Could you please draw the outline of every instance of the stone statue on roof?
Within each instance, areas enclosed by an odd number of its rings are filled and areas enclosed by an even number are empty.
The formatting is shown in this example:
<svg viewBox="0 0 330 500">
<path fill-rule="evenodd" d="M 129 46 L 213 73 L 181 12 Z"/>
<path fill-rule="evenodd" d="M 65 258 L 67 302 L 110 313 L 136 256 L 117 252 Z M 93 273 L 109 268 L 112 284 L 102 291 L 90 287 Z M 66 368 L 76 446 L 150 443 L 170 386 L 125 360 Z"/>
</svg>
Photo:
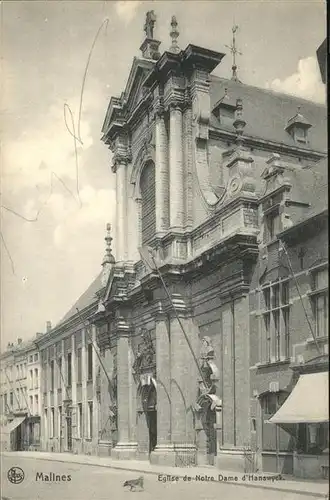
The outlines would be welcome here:
<svg viewBox="0 0 330 500">
<path fill-rule="evenodd" d="M 146 34 L 146 37 L 150 39 L 153 39 L 153 35 L 154 27 L 156 20 L 156 16 L 153 10 L 149 11 L 148 11 L 146 15 L 146 19 L 144 27 L 144 30 Z"/>
</svg>

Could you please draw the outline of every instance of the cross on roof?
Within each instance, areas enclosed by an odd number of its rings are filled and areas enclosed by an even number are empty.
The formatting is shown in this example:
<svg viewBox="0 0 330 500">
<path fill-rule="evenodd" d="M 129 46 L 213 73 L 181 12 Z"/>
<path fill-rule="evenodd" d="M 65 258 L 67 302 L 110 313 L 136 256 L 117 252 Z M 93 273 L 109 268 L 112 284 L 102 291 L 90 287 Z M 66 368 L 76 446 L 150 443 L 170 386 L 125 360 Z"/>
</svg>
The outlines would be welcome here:
<svg viewBox="0 0 330 500">
<path fill-rule="evenodd" d="M 150 39 L 153 39 L 154 30 L 154 26 L 156 21 L 156 16 L 153 10 L 146 12 L 146 18 L 144 28 L 145 34 L 146 32 L 146 37 Z"/>
<path fill-rule="evenodd" d="M 231 52 L 233 57 L 232 72 L 232 80 L 237 81 L 239 81 L 237 75 L 236 55 L 242 55 L 242 53 L 237 49 L 236 44 L 236 34 L 238 30 L 239 26 L 234 24 L 232 28 L 232 44 L 230 45 L 224 45 L 231 50 L 229 51 Z"/>
</svg>

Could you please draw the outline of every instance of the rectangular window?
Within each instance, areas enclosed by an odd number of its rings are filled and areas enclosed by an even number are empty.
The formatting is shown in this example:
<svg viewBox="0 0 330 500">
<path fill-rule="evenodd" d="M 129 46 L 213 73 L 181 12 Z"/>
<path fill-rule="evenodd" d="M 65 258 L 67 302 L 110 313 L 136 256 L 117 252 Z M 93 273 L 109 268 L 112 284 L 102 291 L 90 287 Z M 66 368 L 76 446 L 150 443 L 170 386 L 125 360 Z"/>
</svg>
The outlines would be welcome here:
<svg viewBox="0 0 330 500">
<path fill-rule="evenodd" d="M 82 381 L 82 350 L 83 349 L 79 348 L 77 350 L 77 382 L 79 385 Z"/>
<path fill-rule="evenodd" d="M 262 312 L 263 316 L 263 328 L 261 344 L 266 346 L 262 351 L 262 357 L 261 361 L 266 362 L 278 361 L 290 358 L 290 328 L 289 321 L 290 317 L 289 313 L 290 309 L 289 294 L 289 281 L 277 282 L 263 288 L 264 308 Z"/>
<path fill-rule="evenodd" d="M 91 439 L 93 438 L 93 402 L 88 402 L 88 418 L 89 420 L 88 425 L 88 438 Z"/>
<path fill-rule="evenodd" d="M 290 354 L 290 344 L 289 325 L 289 314 L 290 312 L 288 307 L 284 308 L 282 312 L 283 316 L 284 328 L 284 352 L 285 358 L 289 358 Z"/>
<path fill-rule="evenodd" d="M 92 380 L 93 378 L 93 348 L 92 344 L 88 344 L 87 358 L 88 370 L 88 380 Z"/>
<path fill-rule="evenodd" d="M 58 372 L 58 378 L 57 387 L 60 388 L 62 387 L 62 375 L 63 377 L 62 370 L 62 357 L 59 357 L 57 362 Z"/>
<path fill-rule="evenodd" d="M 72 384 L 72 354 L 70 353 L 68 353 L 67 358 L 67 384 L 70 388 Z"/>
<path fill-rule="evenodd" d="M 269 242 L 273 240 L 276 236 L 280 229 L 280 221 L 278 213 L 273 213 L 266 215 L 266 217 L 267 237 L 267 241 Z"/>
<path fill-rule="evenodd" d="M 10 407 L 12 408 L 14 404 L 14 399 L 13 392 L 10 392 Z"/>
<path fill-rule="evenodd" d="M 51 387 L 51 391 L 54 391 L 54 361 L 52 360 L 50 364 L 50 371 Z"/>
<path fill-rule="evenodd" d="M 266 361 L 269 362 L 270 362 L 271 358 L 271 341 L 270 322 L 270 313 L 268 313 L 264 315 L 265 332 L 266 344 Z"/>
<path fill-rule="evenodd" d="M 280 324 L 280 311 L 276 309 L 273 313 L 274 327 L 274 351 L 275 359 L 276 361 L 280 360 L 281 350 L 281 345 Z"/>
<path fill-rule="evenodd" d="M 4 407 L 6 414 L 8 411 L 7 397 L 7 393 L 5 393 L 4 396 Z"/>
<path fill-rule="evenodd" d="M 45 415 L 44 422 L 45 436 L 46 440 L 49 434 L 48 431 L 49 427 L 48 418 L 48 412 L 46 408 L 44 411 L 44 417 Z"/>
<path fill-rule="evenodd" d="M 82 403 L 78 403 L 78 438 L 82 438 L 83 436 L 83 418 L 82 407 Z"/>
<path fill-rule="evenodd" d="M 51 433 L 50 438 L 54 438 L 55 436 L 55 427 L 54 412 L 54 408 L 51 408 L 51 412 L 50 415 L 51 419 L 50 424 Z"/>
<path fill-rule="evenodd" d="M 59 406 L 58 409 L 58 436 L 61 437 L 62 435 L 62 406 Z"/>
<path fill-rule="evenodd" d="M 37 362 L 38 360 L 38 354 L 37 352 L 34 356 L 34 361 Z"/>
<path fill-rule="evenodd" d="M 268 310 L 270 309 L 270 288 L 267 288 L 263 290 L 264 295 L 265 309 Z"/>
<path fill-rule="evenodd" d="M 34 400 L 35 398 L 35 414 L 38 415 L 39 413 L 39 400 L 38 395 L 35 395 Z"/>
<path fill-rule="evenodd" d="M 32 363 L 33 361 L 33 357 L 31 354 L 29 357 L 29 362 Z"/>
<path fill-rule="evenodd" d="M 273 309 L 279 307 L 280 303 L 279 301 L 280 293 L 280 285 L 278 284 L 276 284 L 272 286 Z"/>
<path fill-rule="evenodd" d="M 34 414 L 33 407 L 33 396 L 30 396 L 29 399 L 30 412 L 33 414 Z"/>
<path fill-rule="evenodd" d="M 35 368 L 34 373 L 34 388 L 37 389 L 39 388 L 38 371 L 38 368 Z"/>
<path fill-rule="evenodd" d="M 288 305 L 289 303 L 289 283 L 288 281 L 281 283 L 281 301 L 282 305 Z"/>
<path fill-rule="evenodd" d="M 315 324 L 316 336 L 323 337 L 328 335 L 328 295 L 322 294 L 315 297 L 315 302 L 314 300 L 315 308 Z"/>
<path fill-rule="evenodd" d="M 33 370 L 30 370 L 30 387 L 33 388 Z"/>
<path fill-rule="evenodd" d="M 43 389 L 43 390 L 45 394 L 48 390 L 48 384 L 47 369 L 47 365 L 46 361 L 43 365 L 43 374 L 44 376 L 42 377 Z"/>
<path fill-rule="evenodd" d="M 298 424 L 298 442 L 297 446 L 298 450 L 298 453 L 304 453 L 308 454 L 317 455 L 321 454 L 324 450 L 329 448 L 329 428 L 328 423 L 317 423 L 313 424 Z"/>
</svg>

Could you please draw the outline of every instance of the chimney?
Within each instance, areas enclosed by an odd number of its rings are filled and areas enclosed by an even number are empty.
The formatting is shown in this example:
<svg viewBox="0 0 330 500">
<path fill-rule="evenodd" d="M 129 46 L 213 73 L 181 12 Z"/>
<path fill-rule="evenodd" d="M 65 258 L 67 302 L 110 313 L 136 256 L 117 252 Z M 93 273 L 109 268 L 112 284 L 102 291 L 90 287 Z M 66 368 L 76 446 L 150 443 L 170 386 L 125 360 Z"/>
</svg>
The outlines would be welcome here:
<svg viewBox="0 0 330 500">
<path fill-rule="evenodd" d="M 36 338 L 40 338 L 43 334 L 42 332 L 37 332 L 36 334 Z"/>
<path fill-rule="evenodd" d="M 22 341 L 22 339 L 20 338 L 17 339 L 17 344 L 20 345 L 21 345 Z"/>
<path fill-rule="evenodd" d="M 7 347 L 8 350 L 11 349 L 12 345 L 9 341 Z"/>
<path fill-rule="evenodd" d="M 51 321 L 47 321 L 46 324 L 46 332 L 50 332 L 52 328 Z"/>
</svg>

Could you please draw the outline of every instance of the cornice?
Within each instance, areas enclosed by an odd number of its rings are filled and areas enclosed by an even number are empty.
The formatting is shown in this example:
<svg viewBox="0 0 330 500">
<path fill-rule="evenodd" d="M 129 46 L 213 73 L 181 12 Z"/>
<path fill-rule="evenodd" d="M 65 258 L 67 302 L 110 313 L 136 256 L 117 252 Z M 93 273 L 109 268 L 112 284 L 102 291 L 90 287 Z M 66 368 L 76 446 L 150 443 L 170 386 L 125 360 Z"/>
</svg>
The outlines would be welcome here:
<svg viewBox="0 0 330 500">
<path fill-rule="evenodd" d="M 304 159 L 316 161 L 327 157 L 327 153 L 322 151 L 312 150 L 308 150 L 306 149 L 288 145 L 284 143 L 280 143 L 267 140 L 254 136 L 243 135 L 244 145 L 257 148 L 261 150 L 283 154 L 294 157 L 303 157 Z M 210 138 L 216 139 L 219 138 L 234 142 L 236 138 L 236 135 L 234 131 L 232 132 L 212 126 L 209 127 Z"/>
<path fill-rule="evenodd" d="M 75 329 L 81 329 L 85 327 L 81 320 L 86 321 L 91 319 L 98 304 L 97 300 L 81 311 L 79 315 L 75 314 L 65 322 L 57 326 L 49 332 L 42 336 L 36 343 L 38 345 L 38 349 L 47 347 L 61 340 L 67 336 L 72 334 Z"/>
</svg>

